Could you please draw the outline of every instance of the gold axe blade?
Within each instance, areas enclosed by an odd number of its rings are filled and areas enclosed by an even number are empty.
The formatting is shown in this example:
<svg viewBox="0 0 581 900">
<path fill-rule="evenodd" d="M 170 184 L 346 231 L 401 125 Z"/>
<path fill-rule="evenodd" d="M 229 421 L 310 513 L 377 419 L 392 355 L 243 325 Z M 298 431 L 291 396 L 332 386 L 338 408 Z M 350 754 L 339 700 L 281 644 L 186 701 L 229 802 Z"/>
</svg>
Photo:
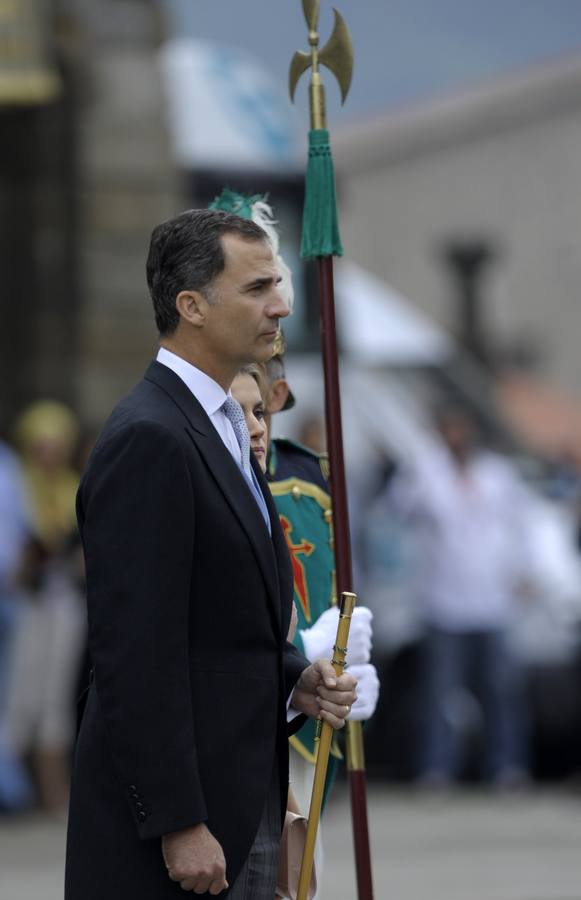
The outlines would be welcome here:
<svg viewBox="0 0 581 900">
<path fill-rule="evenodd" d="M 309 40 L 312 49 L 310 53 L 296 51 L 291 61 L 289 76 L 289 91 L 293 102 L 297 84 L 301 76 L 311 66 L 314 73 L 318 73 L 319 64 L 325 65 L 336 77 L 340 87 L 342 103 L 344 103 L 350 87 L 353 69 L 353 47 L 349 31 L 341 14 L 334 8 L 334 14 L 335 18 L 333 31 L 327 43 L 322 49 L 318 51 L 319 36 L 316 30 L 319 13 L 319 0 L 303 0 L 303 7 L 305 18 L 310 29 Z"/>
<path fill-rule="evenodd" d="M 297 84 L 301 76 L 312 64 L 312 54 L 300 51 L 296 51 L 292 58 L 289 73 L 289 90 L 291 101 L 294 102 L 294 97 Z"/>
<path fill-rule="evenodd" d="M 332 34 L 328 42 L 318 55 L 319 63 L 325 65 L 335 76 L 340 86 L 342 103 L 344 103 L 351 84 L 353 68 L 353 48 L 350 33 L 344 20 L 340 13 L 334 8 L 335 21 Z"/>
</svg>

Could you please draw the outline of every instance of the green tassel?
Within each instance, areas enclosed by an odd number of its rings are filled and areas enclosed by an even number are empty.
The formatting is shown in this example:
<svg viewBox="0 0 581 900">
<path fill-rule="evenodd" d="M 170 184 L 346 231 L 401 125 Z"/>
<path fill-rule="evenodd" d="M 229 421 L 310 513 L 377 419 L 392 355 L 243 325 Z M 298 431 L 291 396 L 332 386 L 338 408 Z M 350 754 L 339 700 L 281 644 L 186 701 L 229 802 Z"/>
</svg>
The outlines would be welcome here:
<svg viewBox="0 0 581 900">
<path fill-rule="evenodd" d="M 301 258 L 310 258 L 322 256 L 343 256 L 343 249 L 339 232 L 336 199 L 334 171 L 328 130 L 319 129 L 309 131 L 309 154 L 305 186 L 305 202 L 304 206 L 301 251 Z"/>
</svg>

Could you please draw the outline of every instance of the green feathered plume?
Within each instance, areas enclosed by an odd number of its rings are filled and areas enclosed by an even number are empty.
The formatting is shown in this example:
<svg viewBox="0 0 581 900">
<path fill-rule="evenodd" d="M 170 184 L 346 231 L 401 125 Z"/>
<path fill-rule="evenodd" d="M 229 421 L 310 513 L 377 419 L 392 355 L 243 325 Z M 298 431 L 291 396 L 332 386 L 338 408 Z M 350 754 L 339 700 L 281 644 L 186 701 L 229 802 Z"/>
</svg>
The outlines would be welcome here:
<svg viewBox="0 0 581 900">
<path fill-rule="evenodd" d="M 219 196 L 215 198 L 213 202 L 209 204 L 208 208 L 212 210 L 220 210 L 232 213 L 248 220 L 252 219 L 253 206 L 258 202 L 264 202 L 266 198 L 262 194 L 248 195 L 244 195 L 229 188 L 224 188 Z"/>
<path fill-rule="evenodd" d="M 329 137 L 329 133 L 325 128 L 309 131 L 309 152 L 305 186 L 305 201 L 304 206 L 301 251 L 301 258 L 310 258 L 324 256 L 343 256 L 343 249 L 339 232 L 336 198 L 334 170 Z"/>
</svg>

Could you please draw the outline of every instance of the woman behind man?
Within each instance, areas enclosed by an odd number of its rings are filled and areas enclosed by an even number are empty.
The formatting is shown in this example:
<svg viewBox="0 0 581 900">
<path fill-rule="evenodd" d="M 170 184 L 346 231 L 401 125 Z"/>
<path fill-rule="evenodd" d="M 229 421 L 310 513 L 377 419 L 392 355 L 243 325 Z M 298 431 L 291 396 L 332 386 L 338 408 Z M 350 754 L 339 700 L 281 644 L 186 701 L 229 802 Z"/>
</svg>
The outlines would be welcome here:
<svg viewBox="0 0 581 900">
<path fill-rule="evenodd" d="M 231 388 L 232 395 L 242 407 L 251 442 L 251 448 L 263 472 L 266 471 L 268 432 L 265 416 L 266 383 L 265 374 L 258 365 L 250 364 L 240 370 L 233 382 Z"/>
<path fill-rule="evenodd" d="M 250 364 L 240 370 L 232 383 L 231 389 L 232 395 L 239 403 L 243 411 L 251 442 L 251 448 L 263 472 L 267 470 L 268 429 L 266 419 L 267 382 L 265 374 L 261 367 L 255 364 Z M 295 635 L 298 620 L 296 608 L 293 601 L 292 617 L 287 640 L 292 641 Z M 289 786 L 287 809 L 291 812 L 300 813 L 298 805 Z M 275 900 L 279 897 L 277 893 Z"/>
<path fill-rule="evenodd" d="M 251 448 L 263 472 L 267 470 L 268 434 L 268 428 L 266 420 L 266 403 L 268 392 L 268 387 L 265 373 L 262 367 L 256 364 L 250 364 L 241 369 L 232 383 L 231 389 L 232 395 L 239 403 L 243 411 L 251 442 Z M 293 601 L 291 622 L 287 639 L 292 642 L 296 633 L 297 623 L 297 612 Z M 289 807 L 295 812 L 294 805 Z"/>
</svg>

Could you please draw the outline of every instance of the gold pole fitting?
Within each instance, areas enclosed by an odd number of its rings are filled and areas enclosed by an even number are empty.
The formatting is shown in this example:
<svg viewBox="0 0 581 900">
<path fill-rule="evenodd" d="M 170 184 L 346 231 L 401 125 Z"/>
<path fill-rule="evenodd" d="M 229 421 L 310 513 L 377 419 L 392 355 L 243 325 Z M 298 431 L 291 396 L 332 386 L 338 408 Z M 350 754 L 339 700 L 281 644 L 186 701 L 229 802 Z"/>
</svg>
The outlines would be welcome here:
<svg viewBox="0 0 581 900">
<path fill-rule="evenodd" d="M 326 112 L 325 89 L 319 72 L 313 74 L 309 88 L 310 106 L 310 126 L 312 130 L 322 129 L 326 129 Z"/>
<path fill-rule="evenodd" d="M 363 734 L 363 729 L 360 722 L 350 722 L 349 719 L 346 723 L 345 739 L 346 743 L 347 771 L 365 771 L 365 760 Z"/>
<path fill-rule="evenodd" d="M 357 601 L 357 595 L 352 592 L 344 592 L 341 593 L 340 613 L 340 617 L 346 617 L 351 618 Z"/>
</svg>

